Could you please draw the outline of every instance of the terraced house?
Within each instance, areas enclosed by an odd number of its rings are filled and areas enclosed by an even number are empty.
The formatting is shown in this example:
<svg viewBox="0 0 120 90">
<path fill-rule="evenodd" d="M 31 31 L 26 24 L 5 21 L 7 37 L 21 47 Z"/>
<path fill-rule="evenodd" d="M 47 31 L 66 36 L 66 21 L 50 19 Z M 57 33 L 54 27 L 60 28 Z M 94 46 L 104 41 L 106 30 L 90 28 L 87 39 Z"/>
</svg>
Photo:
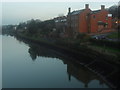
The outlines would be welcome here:
<svg viewBox="0 0 120 90">
<path fill-rule="evenodd" d="M 89 4 L 86 4 L 85 7 L 85 9 L 75 11 L 71 12 L 71 8 L 67 9 L 70 11 L 68 11 L 67 20 L 68 31 L 71 32 L 75 33 L 73 34 L 78 33 L 96 33 L 100 32 L 104 30 L 108 30 L 112 28 L 112 15 L 106 10 L 104 5 L 101 5 L 101 9 L 99 10 L 92 11 L 89 7 Z"/>
</svg>

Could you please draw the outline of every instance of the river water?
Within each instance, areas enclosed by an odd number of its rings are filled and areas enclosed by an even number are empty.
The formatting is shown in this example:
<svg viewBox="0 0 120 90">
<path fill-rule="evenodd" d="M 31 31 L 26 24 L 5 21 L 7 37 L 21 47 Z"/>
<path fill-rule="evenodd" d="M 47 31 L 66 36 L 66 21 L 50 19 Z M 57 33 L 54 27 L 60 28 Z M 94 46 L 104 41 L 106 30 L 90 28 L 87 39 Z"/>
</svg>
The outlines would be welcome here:
<svg viewBox="0 0 120 90">
<path fill-rule="evenodd" d="M 10 36 L 4 36 L 6 35 L 2 36 L 2 88 L 109 88 L 109 87 L 105 82 L 104 80 L 103 80 L 95 74 L 90 71 L 82 66 L 74 63 L 69 60 L 70 56 L 65 56 L 65 54 L 63 53 L 58 52 L 53 49 L 40 45 L 32 44 L 34 43 L 23 42 L 19 40 L 14 37 Z"/>
</svg>

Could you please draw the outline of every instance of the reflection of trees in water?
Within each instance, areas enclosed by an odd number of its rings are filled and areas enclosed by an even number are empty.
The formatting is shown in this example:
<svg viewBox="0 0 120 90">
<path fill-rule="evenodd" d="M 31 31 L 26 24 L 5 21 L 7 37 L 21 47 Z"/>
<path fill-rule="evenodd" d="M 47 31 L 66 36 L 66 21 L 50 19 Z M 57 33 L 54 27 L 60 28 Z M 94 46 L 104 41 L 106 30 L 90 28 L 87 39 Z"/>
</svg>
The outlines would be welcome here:
<svg viewBox="0 0 120 90">
<path fill-rule="evenodd" d="M 55 51 L 41 46 L 29 45 L 30 49 L 29 47 L 29 51 L 28 51 L 33 61 L 34 60 L 38 57 L 37 56 L 47 57 L 58 58 L 61 57 L 56 53 L 55 52 Z"/>
<path fill-rule="evenodd" d="M 28 51 L 33 61 L 37 58 L 37 53 L 36 53 L 31 49 L 35 49 L 33 48 L 29 48 L 29 51 Z"/>
<path fill-rule="evenodd" d="M 71 60 L 74 58 L 71 59 L 68 55 L 67 57 L 67 54 L 58 52 L 54 50 L 47 48 L 46 48 L 42 46 L 31 44 L 29 44 L 29 51 L 28 51 L 33 61 L 37 58 L 37 56 L 47 57 L 58 58 L 60 59 L 58 60 L 62 60 L 64 64 L 67 64 L 67 68 L 68 78 L 70 82 L 71 80 L 71 76 L 75 77 L 75 78 L 83 83 L 84 83 L 84 87 L 88 87 L 88 85 L 92 80 L 96 80 L 100 81 L 101 86 L 103 84 L 103 80 L 102 80 L 94 74 L 87 69 L 82 66 L 80 66 L 80 65 L 73 62 L 75 60 Z"/>
<path fill-rule="evenodd" d="M 67 53 L 62 53 L 48 47 L 42 46 L 35 44 L 29 44 L 29 48 L 30 47 L 28 51 L 33 61 L 34 60 L 38 57 L 37 56 L 45 57 L 56 58 L 60 58 L 58 59 L 65 61 L 63 60 L 70 59 Z"/>
</svg>

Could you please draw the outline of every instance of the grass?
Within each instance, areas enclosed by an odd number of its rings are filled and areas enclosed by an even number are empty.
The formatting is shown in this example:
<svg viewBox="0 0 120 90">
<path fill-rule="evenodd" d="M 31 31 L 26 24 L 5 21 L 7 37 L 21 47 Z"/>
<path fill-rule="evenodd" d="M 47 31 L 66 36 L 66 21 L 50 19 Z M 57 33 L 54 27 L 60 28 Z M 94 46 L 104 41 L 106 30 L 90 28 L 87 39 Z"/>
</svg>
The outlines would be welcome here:
<svg viewBox="0 0 120 90">
<path fill-rule="evenodd" d="M 73 41 L 72 43 L 70 38 L 62 39 L 55 39 L 58 41 L 52 42 L 46 39 L 39 37 L 35 36 L 37 35 L 31 36 L 31 37 L 25 34 L 20 34 L 20 36 L 30 39 L 36 42 L 42 42 L 51 46 L 52 46 L 63 49 L 69 51 L 76 53 L 84 52 L 85 54 L 89 54 L 87 53 L 91 52 L 91 54 L 88 55 L 91 57 L 90 55 L 92 55 L 94 52 L 95 51 L 103 54 L 107 56 L 105 57 L 111 56 L 109 58 L 112 59 L 111 58 L 115 58 L 113 59 L 112 60 L 112 62 L 119 63 L 119 59 L 118 59 L 120 55 L 120 50 L 107 47 L 95 45 L 93 44 L 89 45 L 91 44 L 86 45 L 89 47 L 87 48 L 80 45 L 80 41 L 72 40 Z M 107 61 L 111 61 L 111 60 L 110 60 Z"/>
<path fill-rule="evenodd" d="M 120 49 L 116 49 L 108 47 L 101 46 L 93 45 L 89 45 L 88 48 L 89 48 L 100 53 L 104 55 L 108 58 L 107 61 L 112 63 L 119 64 L 120 66 Z"/>
<path fill-rule="evenodd" d="M 88 47 L 91 47 L 93 49 L 103 53 L 106 53 L 109 54 L 107 53 L 111 54 L 109 53 L 114 54 L 119 54 L 120 56 L 120 49 L 117 49 L 108 47 L 95 45 L 91 45 Z"/>
<path fill-rule="evenodd" d="M 55 42 L 51 42 L 51 41 L 44 38 L 42 38 L 36 35 L 31 36 L 27 35 L 24 33 L 23 35 L 23 33 L 19 35 L 29 38 L 33 40 L 45 42 L 46 43 L 59 45 L 66 46 L 71 46 L 72 45 L 71 49 L 72 48 L 76 47 L 79 48 L 76 46 L 79 46 L 81 42 L 81 40 L 78 40 L 69 38 L 59 39 L 61 38 L 55 39 Z M 89 46 L 92 47 L 92 48 L 97 50 L 100 51 L 104 51 L 104 50 L 108 52 L 115 53 L 120 53 L 120 50 L 108 47 L 100 46 L 93 44 Z M 116 37 L 118 33 L 116 32 L 115 32 L 111 34 L 110 33 L 109 37 L 114 38 Z"/>
<path fill-rule="evenodd" d="M 114 32 L 110 34 L 107 36 L 107 37 L 111 39 L 117 39 L 118 37 L 119 34 L 120 36 L 120 32 L 118 33 L 119 32 Z"/>
</svg>

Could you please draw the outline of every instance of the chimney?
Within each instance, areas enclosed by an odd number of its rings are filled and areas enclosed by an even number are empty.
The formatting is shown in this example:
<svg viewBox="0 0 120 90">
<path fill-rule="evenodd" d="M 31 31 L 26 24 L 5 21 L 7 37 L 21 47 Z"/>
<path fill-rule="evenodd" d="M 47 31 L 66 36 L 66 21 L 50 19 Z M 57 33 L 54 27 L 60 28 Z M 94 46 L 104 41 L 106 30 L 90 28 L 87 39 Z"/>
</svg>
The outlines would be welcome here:
<svg viewBox="0 0 120 90">
<path fill-rule="evenodd" d="M 71 11 L 71 8 L 69 6 L 68 11 L 68 15 Z"/>
<path fill-rule="evenodd" d="M 101 10 L 105 10 L 105 5 L 101 5 Z"/>
<path fill-rule="evenodd" d="M 89 4 L 85 4 L 85 9 L 89 9 Z"/>
</svg>

